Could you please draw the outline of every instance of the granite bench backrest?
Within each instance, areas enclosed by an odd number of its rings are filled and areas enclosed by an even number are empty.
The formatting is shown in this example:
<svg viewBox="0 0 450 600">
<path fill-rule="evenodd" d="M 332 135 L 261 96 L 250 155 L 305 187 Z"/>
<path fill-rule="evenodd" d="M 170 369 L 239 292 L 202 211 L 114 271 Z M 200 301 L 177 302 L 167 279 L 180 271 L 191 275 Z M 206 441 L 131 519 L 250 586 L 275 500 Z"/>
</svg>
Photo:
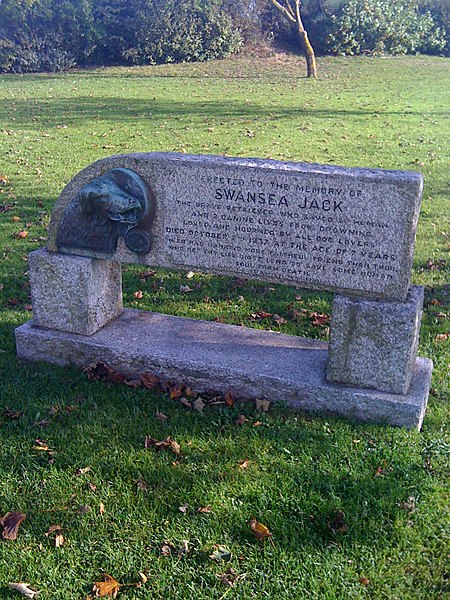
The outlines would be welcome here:
<svg viewBox="0 0 450 600">
<path fill-rule="evenodd" d="M 381 299 L 404 301 L 408 292 L 422 188 L 422 176 L 414 172 L 374 170 L 282 162 L 270 160 L 228 158 L 215 156 L 193 156 L 169 153 L 149 153 L 113 156 L 96 162 L 75 176 L 63 191 L 54 209 L 49 230 L 48 251 L 110 260 L 236 276 Z"/>
</svg>

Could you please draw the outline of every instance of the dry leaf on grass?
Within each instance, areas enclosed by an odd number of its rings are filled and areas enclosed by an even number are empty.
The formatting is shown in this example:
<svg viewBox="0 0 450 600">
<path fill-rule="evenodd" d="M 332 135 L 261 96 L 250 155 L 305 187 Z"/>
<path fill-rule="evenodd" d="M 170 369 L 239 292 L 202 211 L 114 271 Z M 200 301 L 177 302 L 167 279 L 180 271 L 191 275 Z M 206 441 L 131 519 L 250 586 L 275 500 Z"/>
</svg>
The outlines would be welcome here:
<svg viewBox="0 0 450 600">
<path fill-rule="evenodd" d="M 17 239 L 24 239 L 28 236 L 28 232 L 27 230 L 23 230 L 14 234 L 14 237 Z"/>
<path fill-rule="evenodd" d="M 274 546 L 274 543 L 272 539 L 272 535 L 268 528 L 264 525 L 253 518 L 250 522 L 250 525 L 256 538 L 259 540 L 263 540 L 267 538 L 269 539 Z"/>
<path fill-rule="evenodd" d="M 237 425 L 242 425 L 246 422 L 248 422 L 248 419 L 242 414 L 241 414 L 234 420 L 234 424 Z"/>
<path fill-rule="evenodd" d="M 193 408 L 202 414 L 205 406 L 205 404 L 201 398 L 199 396 L 193 403 Z"/>
<path fill-rule="evenodd" d="M 176 455 L 180 454 L 181 449 L 179 444 L 170 436 L 165 439 L 167 440 L 159 441 L 149 436 L 146 436 L 144 446 L 146 449 L 153 448 L 158 451 L 165 449 L 169 449 L 175 453 Z"/>
<path fill-rule="evenodd" d="M 215 545 L 215 549 L 211 555 L 210 553 L 210 558 L 213 560 L 222 560 L 226 562 L 230 561 L 232 557 L 232 555 L 231 551 L 226 548 L 225 546 L 219 545 Z"/>
<path fill-rule="evenodd" d="M 360 583 L 366 586 L 370 584 L 370 580 L 369 579 L 365 577 L 361 577 L 359 580 Z"/>
<path fill-rule="evenodd" d="M 275 323 L 279 325 L 282 325 L 287 323 L 288 321 L 283 317 L 277 314 L 274 314 L 272 318 Z"/>
<path fill-rule="evenodd" d="M 77 468 L 75 472 L 76 475 L 83 475 L 86 473 L 91 471 L 91 467 L 89 466 L 82 468 Z"/>
<path fill-rule="evenodd" d="M 99 507 L 99 511 L 100 515 L 103 515 L 105 512 L 105 505 L 102 503 L 100 503 Z"/>
<path fill-rule="evenodd" d="M 156 411 L 155 416 L 160 422 L 165 422 L 168 418 L 168 416 L 163 413 Z"/>
<path fill-rule="evenodd" d="M 348 530 L 348 526 L 345 519 L 345 513 L 340 510 L 335 511 L 335 515 L 333 520 L 330 524 L 331 528 L 339 533 L 344 533 Z"/>
<path fill-rule="evenodd" d="M 189 293 L 193 291 L 194 290 L 187 285 L 180 285 L 180 292 L 185 293 Z"/>
<path fill-rule="evenodd" d="M 269 409 L 271 402 L 268 400 L 260 399 L 256 399 L 255 404 L 257 412 L 258 411 L 267 412 Z"/>
<path fill-rule="evenodd" d="M 224 397 L 225 402 L 227 407 L 233 407 L 235 402 L 235 399 L 232 393 L 228 392 L 227 392 Z"/>
<path fill-rule="evenodd" d="M 110 596 L 114 598 L 116 597 L 119 590 L 120 585 L 112 576 L 105 574 L 103 576 L 103 581 L 99 582 L 95 582 L 93 585 L 93 590 L 91 590 L 95 592 L 96 597 L 105 597 Z"/>
<path fill-rule="evenodd" d="M 251 461 L 248 459 L 244 459 L 246 460 L 241 461 L 238 466 L 242 469 L 247 469 Z"/>
<path fill-rule="evenodd" d="M 21 524 L 26 518 L 26 514 L 18 512 L 8 512 L 2 517 L 0 517 L 0 524 L 3 528 L 2 537 L 6 540 L 13 540 L 17 539 L 18 531 Z"/>
<path fill-rule="evenodd" d="M 63 536 L 62 533 L 62 527 L 59 525 L 52 525 L 44 535 L 47 537 L 52 536 L 50 535 L 55 534 L 55 538 L 54 539 L 55 543 L 55 547 L 59 548 L 63 545 L 65 541 Z"/>
<path fill-rule="evenodd" d="M 313 325 L 317 326 L 321 326 L 330 322 L 330 317 L 328 314 L 324 314 L 316 312 L 310 313 L 310 317 Z"/>
<path fill-rule="evenodd" d="M 8 587 L 11 589 L 16 591 L 20 593 L 26 597 L 31 599 L 35 597 L 39 592 L 30 588 L 28 583 L 8 583 Z"/>
<path fill-rule="evenodd" d="M 160 382 L 160 378 L 157 376 L 147 372 L 140 374 L 139 377 L 143 386 L 147 389 L 151 389 L 157 386 Z"/>
<path fill-rule="evenodd" d="M 139 291 L 135 291 L 133 295 L 135 296 L 133 297 L 137 299 L 141 299 L 143 298 L 143 294 L 142 290 L 137 290 Z"/>
<path fill-rule="evenodd" d="M 211 511 L 211 506 L 204 506 L 206 507 L 202 507 L 198 508 L 197 512 L 205 514 L 209 514 Z"/>
</svg>

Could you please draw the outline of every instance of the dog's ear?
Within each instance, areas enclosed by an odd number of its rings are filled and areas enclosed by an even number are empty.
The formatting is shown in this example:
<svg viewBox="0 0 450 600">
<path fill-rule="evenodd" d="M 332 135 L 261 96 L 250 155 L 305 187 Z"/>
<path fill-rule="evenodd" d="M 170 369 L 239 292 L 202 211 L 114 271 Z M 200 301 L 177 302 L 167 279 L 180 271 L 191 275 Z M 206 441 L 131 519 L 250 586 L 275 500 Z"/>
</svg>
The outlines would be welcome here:
<svg viewBox="0 0 450 600">
<path fill-rule="evenodd" d="M 77 200 L 80 206 L 82 213 L 86 216 L 91 216 L 93 212 L 94 201 L 97 196 L 96 192 L 89 188 L 89 186 L 85 186 L 77 193 Z"/>
</svg>

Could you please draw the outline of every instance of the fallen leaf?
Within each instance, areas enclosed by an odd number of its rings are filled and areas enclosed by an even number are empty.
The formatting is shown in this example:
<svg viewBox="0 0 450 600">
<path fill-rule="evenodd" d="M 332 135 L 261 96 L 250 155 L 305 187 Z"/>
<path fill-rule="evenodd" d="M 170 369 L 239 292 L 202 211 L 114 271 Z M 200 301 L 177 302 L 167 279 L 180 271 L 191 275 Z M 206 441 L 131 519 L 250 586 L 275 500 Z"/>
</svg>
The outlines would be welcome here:
<svg viewBox="0 0 450 600">
<path fill-rule="evenodd" d="M 187 540 L 183 540 L 182 543 L 181 547 L 178 550 L 178 555 L 181 556 L 188 553 L 189 551 L 189 541 Z"/>
<path fill-rule="evenodd" d="M 175 548 L 173 545 L 166 542 L 160 546 L 161 554 L 166 557 L 170 556 L 176 549 Z"/>
<path fill-rule="evenodd" d="M 264 424 L 262 423 L 264 422 L 258 421 L 257 421 L 253 423 L 253 427 L 258 427 Z"/>
<path fill-rule="evenodd" d="M 267 412 L 269 409 L 271 402 L 268 400 L 260 399 L 256 399 L 255 403 L 257 412 L 258 411 Z"/>
<path fill-rule="evenodd" d="M 211 555 L 210 553 L 210 558 L 214 560 L 222 560 L 226 562 L 230 561 L 232 557 L 232 554 L 230 550 L 229 550 L 224 546 L 220 545 L 216 545 L 214 551 Z"/>
<path fill-rule="evenodd" d="M 10 219 L 14 222 L 18 222 L 22 219 L 18 216 L 14 216 Z M 1 180 L 0 182 L 1 184 Z"/>
<path fill-rule="evenodd" d="M 335 513 L 334 519 L 333 520 L 330 524 L 331 528 L 339 533 L 344 533 L 348 530 L 348 526 L 345 519 L 345 514 L 342 510 L 337 510 Z"/>
<path fill-rule="evenodd" d="M 283 317 L 277 314 L 274 314 L 273 317 L 272 316 L 274 322 L 279 325 L 286 324 L 288 321 Z"/>
<path fill-rule="evenodd" d="M 184 392 L 187 397 L 190 398 L 197 398 L 197 397 L 199 394 L 199 392 L 189 387 L 186 387 Z"/>
<path fill-rule="evenodd" d="M 149 270 L 145 272 L 138 275 L 138 277 L 144 281 L 146 281 L 146 279 L 153 277 L 156 275 L 156 271 L 152 270 Z"/>
<path fill-rule="evenodd" d="M 138 299 L 142 299 L 143 297 L 143 292 L 140 290 L 136 291 L 135 291 L 133 295 L 134 295 L 134 298 Z"/>
<path fill-rule="evenodd" d="M 103 576 L 103 581 L 93 583 L 93 590 L 91 590 L 95 592 L 96 597 L 102 597 L 111 596 L 114 598 L 116 597 L 119 590 L 120 585 L 112 576 L 105 574 Z"/>
<path fill-rule="evenodd" d="M 166 440 L 158 441 L 150 436 L 146 436 L 144 444 L 144 448 L 148 449 L 153 447 L 156 450 L 168 449 L 172 450 L 175 454 L 179 455 L 181 450 L 179 444 L 170 436 L 167 437 Z"/>
<path fill-rule="evenodd" d="M 143 584 L 147 583 L 148 579 L 148 578 L 143 572 L 139 572 L 139 576 L 140 576 Z"/>
<path fill-rule="evenodd" d="M 205 404 L 201 398 L 199 396 L 193 403 L 193 408 L 202 414 L 205 406 Z"/>
<path fill-rule="evenodd" d="M 269 538 L 273 545 L 273 539 L 272 541 L 271 535 L 272 535 L 267 527 L 253 518 L 250 522 L 250 525 L 256 538 L 259 540 L 263 540 L 267 538 Z"/>
<path fill-rule="evenodd" d="M 246 415 L 241 414 L 234 420 L 234 424 L 237 425 L 241 425 L 248 421 L 248 419 L 244 416 Z"/>
<path fill-rule="evenodd" d="M 316 312 L 314 312 L 310 314 L 310 318 L 312 322 L 313 325 L 318 326 L 324 325 L 330 321 L 330 317 L 329 315 Z"/>
<path fill-rule="evenodd" d="M 228 587 L 233 587 L 236 582 L 244 578 L 246 574 L 238 575 L 234 569 L 230 567 L 222 574 L 216 574 L 217 578 Z"/>
<path fill-rule="evenodd" d="M 86 473 L 91 471 L 91 467 L 89 466 L 82 468 L 77 468 L 75 472 L 76 475 L 82 475 L 86 474 Z"/>
<path fill-rule="evenodd" d="M 102 503 L 100 503 L 99 507 L 99 511 L 100 515 L 103 515 L 105 512 L 105 505 Z"/>
<path fill-rule="evenodd" d="M 20 419 L 23 415 L 24 414 L 22 411 L 18 411 L 10 408 L 6 406 L 2 413 L 4 418 L 11 420 L 16 420 Z"/>
<path fill-rule="evenodd" d="M 204 506 L 206 507 L 202 507 L 198 508 L 197 512 L 205 514 L 209 514 L 211 511 L 211 506 Z"/>
<path fill-rule="evenodd" d="M 369 579 L 365 577 L 361 577 L 359 580 L 360 583 L 366 586 L 370 584 L 370 580 Z"/>
<path fill-rule="evenodd" d="M 160 378 L 157 376 L 147 372 L 146 372 L 139 375 L 139 378 L 143 386 L 147 389 L 151 389 L 157 386 L 160 382 Z"/>
<path fill-rule="evenodd" d="M 191 271 L 190 271 L 186 274 L 186 278 L 189 279 L 193 278 L 195 276 L 195 272 Z"/>
<path fill-rule="evenodd" d="M 180 386 L 173 386 L 170 390 L 170 394 L 169 394 L 171 399 L 175 399 L 179 398 L 182 394 L 182 387 Z"/>
<path fill-rule="evenodd" d="M 241 461 L 238 466 L 242 469 L 247 469 L 247 468 L 251 462 L 249 459 L 244 459 L 246 460 Z"/>
<path fill-rule="evenodd" d="M 178 510 L 184 514 L 186 514 L 188 508 L 188 504 L 184 504 L 184 505 L 178 507 Z"/>
<path fill-rule="evenodd" d="M 18 512 L 8 512 L 2 517 L 0 517 L 0 524 L 3 528 L 2 537 L 6 540 L 16 540 L 17 538 L 19 528 L 21 524 L 26 518 L 26 514 Z"/>
<path fill-rule="evenodd" d="M 132 379 L 128 379 L 124 381 L 125 384 L 130 387 L 136 389 L 141 387 L 142 385 L 141 379 L 139 378 L 136 378 Z"/>
<path fill-rule="evenodd" d="M 450 332 L 445 332 L 447 333 L 438 334 L 436 335 L 435 340 L 438 341 L 444 341 L 450 338 Z"/>
<path fill-rule="evenodd" d="M 155 416 L 159 421 L 164 422 L 168 419 L 168 416 L 158 411 L 155 414 Z"/>
<path fill-rule="evenodd" d="M 14 237 L 17 239 L 24 239 L 28 236 L 29 232 L 26 230 L 22 230 L 14 234 Z"/>
<path fill-rule="evenodd" d="M 35 597 L 39 592 L 34 590 L 30 588 L 28 583 L 8 583 L 8 587 L 16 591 L 17 591 L 26 597 L 31 599 Z"/>
<path fill-rule="evenodd" d="M 53 533 L 57 533 L 62 531 L 62 527 L 59 525 L 51 525 L 48 530 L 44 535 L 47 537 L 51 535 Z"/>
<path fill-rule="evenodd" d="M 189 293 L 193 291 L 194 290 L 187 285 L 180 285 L 180 292 L 185 293 Z"/>
<path fill-rule="evenodd" d="M 235 402 L 235 399 L 232 393 L 228 392 L 227 392 L 224 397 L 226 405 L 226 406 L 231 407 L 233 407 Z"/>
<path fill-rule="evenodd" d="M 187 398 L 182 397 L 182 398 L 179 399 L 180 403 L 187 407 L 188 408 L 192 409 L 192 405 Z"/>
</svg>

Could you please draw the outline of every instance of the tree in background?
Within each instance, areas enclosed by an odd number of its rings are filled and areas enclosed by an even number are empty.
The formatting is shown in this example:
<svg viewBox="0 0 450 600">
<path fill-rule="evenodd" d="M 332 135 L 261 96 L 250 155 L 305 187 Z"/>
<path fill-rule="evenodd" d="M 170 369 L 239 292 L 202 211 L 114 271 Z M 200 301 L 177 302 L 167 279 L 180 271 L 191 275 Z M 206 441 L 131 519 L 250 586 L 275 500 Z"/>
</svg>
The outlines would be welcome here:
<svg viewBox="0 0 450 600">
<path fill-rule="evenodd" d="M 444 50 L 446 43 L 446 32 L 436 25 L 430 12 L 426 10 L 419 11 L 418 3 L 414 0 L 346 0 L 332 18 L 333 30 L 329 38 L 329 44 L 332 51 L 342 54 L 403 54 L 417 52 L 437 53 Z"/>
<path fill-rule="evenodd" d="M 271 0 L 272 4 L 292 23 L 295 25 L 298 34 L 304 50 L 307 64 L 307 76 L 310 77 L 317 78 L 317 68 L 314 50 L 309 40 L 307 32 L 303 24 L 301 13 L 301 0 L 275 0 Z"/>
</svg>

